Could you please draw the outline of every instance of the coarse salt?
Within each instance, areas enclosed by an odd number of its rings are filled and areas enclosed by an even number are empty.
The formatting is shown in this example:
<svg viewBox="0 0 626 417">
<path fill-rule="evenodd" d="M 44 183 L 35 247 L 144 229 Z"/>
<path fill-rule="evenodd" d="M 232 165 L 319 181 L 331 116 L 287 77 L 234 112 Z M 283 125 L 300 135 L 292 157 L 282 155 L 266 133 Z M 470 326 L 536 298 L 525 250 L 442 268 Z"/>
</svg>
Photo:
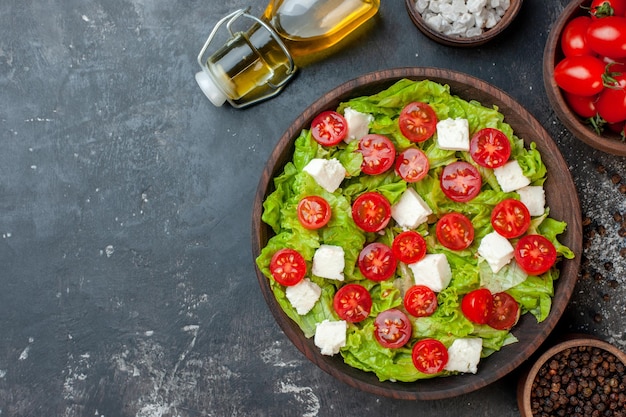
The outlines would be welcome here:
<svg viewBox="0 0 626 417">
<path fill-rule="evenodd" d="M 415 0 L 415 7 L 418 13 L 420 13 L 426 24 L 436 31 L 449 36 L 470 37 L 474 37 L 481 34 L 486 30 L 493 28 L 500 20 L 510 6 L 510 0 Z"/>
</svg>

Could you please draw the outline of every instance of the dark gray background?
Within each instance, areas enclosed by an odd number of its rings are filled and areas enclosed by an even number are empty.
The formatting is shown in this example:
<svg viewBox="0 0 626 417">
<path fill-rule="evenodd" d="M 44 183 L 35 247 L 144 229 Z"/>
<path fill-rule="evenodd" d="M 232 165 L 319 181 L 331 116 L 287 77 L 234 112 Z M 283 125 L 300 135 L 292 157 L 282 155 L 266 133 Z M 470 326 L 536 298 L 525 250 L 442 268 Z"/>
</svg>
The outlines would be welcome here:
<svg viewBox="0 0 626 417">
<path fill-rule="evenodd" d="M 577 290 L 557 333 L 582 330 L 624 347 L 626 343 L 624 249 L 626 244 L 614 215 L 625 214 L 625 158 L 600 153 L 576 140 L 557 119 L 545 96 L 540 63 L 549 29 L 568 1 L 525 0 L 518 18 L 502 37 L 477 49 L 456 49 L 435 44 L 414 27 L 401 0 L 385 0 L 369 30 L 344 44 L 340 51 L 305 68 L 279 97 L 246 110 L 213 107 L 195 85 L 196 56 L 218 18 L 249 4 L 254 15 L 261 15 L 263 2 L 201 0 L 3 0 L 0 4 L 0 360 L 0 416 L 138 416 L 382 416 L 517 416 L 515 372 L 500 383 L 447 401 L 409 402 L 377 397 L 345 386 L 311 364 L 280 331 L 264 302 L 254 272 L 250 244 L 251 205 L 259 176 L 272 147 L 293 119 L 317 97 L 345 81 L 370 71 L 403 66 L 433 66 L 464 71 L 502 88 L 524 105 L 552 135 L 571 169 L 588 223 L 585 229 L 585 257 Z"/>
</svg>

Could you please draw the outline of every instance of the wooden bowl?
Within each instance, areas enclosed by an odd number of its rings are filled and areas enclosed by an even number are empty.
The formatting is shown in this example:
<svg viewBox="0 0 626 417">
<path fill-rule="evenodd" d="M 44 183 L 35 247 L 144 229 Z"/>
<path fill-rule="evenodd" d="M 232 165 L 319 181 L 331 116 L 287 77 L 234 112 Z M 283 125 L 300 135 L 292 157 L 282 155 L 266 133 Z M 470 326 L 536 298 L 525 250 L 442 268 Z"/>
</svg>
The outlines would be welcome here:
<svg viewBox="0 0 626 417">
<path fill-rule="evenodd" d="M 261 221 L 264 200 L 273 190 L 273 178 L 280 173 L 293 154 L 295 140 L 303 128 L 309 128 L 313 118 L 323 110 L 335 109 L 342 102 L 352 98 L 377 93 L 404 78 L 415 80 L 427 79 L 442 84 L 448 84 L 453 94 L 465 99 L 477 100 L 487 107 L 496 106 L 521 139 L 535 141 L 548 169 L 548 178 L 544 185 L 551 216 L 568 223 L 567 230 L 559 239 L 576 254 L 574 259 L 561 261 L 561 277 L 555 283 L 555 292 L 552 309 L 546 320 L 538 324 L 531 314 L 523 315 L 513 332 L 520 341 L 482 360 L 478 373 L 437 378 L 409 383 L 380 382 L 375 374 L 361 371 L 345 364 L 341 355 L 322 356 L 312 340 L 305 337 L 300 329 L 283 311 L 277 302 L 266 278 L 257 267 L 256 272 L 262 293 L 277 322 L 287 336 L 304 355 L 323 370 L 345 383 L 370 393 L 399 399 L 418 400 L 428 400 L 452 397 L 473 391 L 494 382 L 519 366 L 539 347 L 550 333 L 563 313 L 570 298 L 576 283 L 582 250 L 582 228 L 581 211 L 576 189 L 569 172 L 567 165 L 554 142 L 538 121 L 506 93 L 483 81 L 465 74 L 443 69 L 431 68 L 398 68 L 366 74 L 343 84 L 325 94 L 308 107 L 291 125 L 281 137 L 269 158 L 259 181 L 252 212 L 252 252 L 255 259 L 273 234 L 271 228 Z"/>
<path fill-rule="evenodd" d="M 406 9 L 411 19 L 421 32 L 431 39 L 441 44 L 449 46 L 466 47 L 473 47 L 483 45 L 497 36 L 505 30 L 515 18 L 519 12 L 522 6 L 523 0 L 510 0 L 510 5 L 506 12 L 495 26 L 482 32 L 482 34 L 472 37 L 450 36 L 445 35 L 429 26 L 415 7 L 415 0 L 405 0 Z"/>
<path fill-rule="evenodd" d="M 581 347 L 594 348 L 598 348 L 611 354 L 618 359 L 626 367 L 626 354 L 614 346 L 604 341 L 594 337 L 585 335 L 572 335 L 556 345 L 550 348 L 540 356 L 528 371 L 523 374 L 519 381 L 517 396 L 519 409 L 522 417 L 534 417 L 531 406 L 533 385 L 542 367 L 547 364 L 558 354 L 568 349 L 574 350 Z M 556 371 L 560 378 L 563 374 L 563 370 Z M 551 387 L 557 391 L 564 386 Z"/>
<path fill-rule="evenodd" d="M 573 0 L 568 4 L 552 27 L 545 46 L 543 61 L 543 79 L 548 98 L 559 120 L 579 139 L 588 145 L 607 153 L 626 157 L 626 144 L 617 133 L 606 131 L 601 135 L 597 134 L 594 130 L 572 111 L 566 102 L 561 90 L 554 81 L 554 68 L 564 57 L 560 45 L 561 33 L 568 22 L 574 18 L 589 13 L 583 8 L 590 6 L 591 0 Z"/>
</svg>

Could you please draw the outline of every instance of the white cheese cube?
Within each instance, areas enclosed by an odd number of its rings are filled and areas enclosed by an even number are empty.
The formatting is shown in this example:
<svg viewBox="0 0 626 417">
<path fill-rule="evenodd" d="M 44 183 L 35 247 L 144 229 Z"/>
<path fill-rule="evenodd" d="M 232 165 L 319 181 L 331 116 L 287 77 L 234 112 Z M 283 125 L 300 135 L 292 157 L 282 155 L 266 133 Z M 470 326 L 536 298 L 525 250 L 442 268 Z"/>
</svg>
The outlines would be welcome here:
<svg viewBox="0 0 626 417">
<path fill-rule="evenodd" d="M 448 286 L 452 277 L 451 269 L 446 257 L 444 254 L 427 254 L 423 259 L 415 263 L 408 265 L 413 274 L 415 285 L 424 285 L 436 292 L 440 292 Z"/>
<path fill-rule="evenodd" d="M 456 339 L 448 349 L 448 354 L 449 358 L 447 363 L 444 368 L 447 371 L 467 373 L 477 373 L 477 366 L 480 360 L 482 349 L 482 338 L 475 338 L 462 338 Z"/>
<path fill-rule="evenodd" d="M 313 274 L 319 277 L 341 281 L 345 280 L 343 272 L 345 266 L 344 251 L 341 246 L 322 244 L 316 251 L 313 258 L 312 271 Z"/>
<path fill-rule="evenodd" d="M 429 215 L 433 213 L 431 209 L 413 188 L 408 187 L 398 201 L 391 207 L 391 215 L 400 227 L 411 228 L 415 228 L 426 221 Z"/>
<path fill-rule="evenodd" d="M 455 119 L 449 118 L 438 122 L 436 127 L 437 131 L 437 140 L 438 146 L 442 149 L 450 150 L 469 151 L 470 145 L 468 119 L 458 118 Z M 463 31 L 467 30 L 464 26 Z"/>
<path fill-rule="evenodd" d="M 348 127 L 348 132 L 344 142 L 349 143 L 354 140 L 358 140 L 369 133 L 369 125 L 374 119 L 373 115 L 359 112 L 349 107 L 344 110 L 344 118 L 346 119 Z"/>
<path fill-rule="evenodd" d="M 336 158 L 328 159 L 317 158 L 311 160 L 304 168 L 303 170 L 312 176 L 319 185 L 332 194 L 337 189 L 345 177 L 346 175 L 346 170 Z"/>
<path fill-rule="evenodd" d="M 298 314 L 303 315 L 307 314 L 313 307 L 321 295 L 321 289 L 318 285 L 307 278 L 306 278 L 294 286 L 288 286 L 286 289 L 286 296 L 290 303 L 296 310 Z"/>
<path fill-rule="evenodd" d="M 514 248 L 506 238 L 494 231 L 484 236 L 477 251 L 479 255 L 483 257 L 488 263 L 494 273 L 496 273 L 512 260 L 514 256 Z"/>
<path fill-rule="evenodd" d="M 529 211 L 531 216 L 539 216 L 544 214 L 545 210 L 545 192 L 542 186 L 527 186 L 517 190 L 517 192 L 520 196 L 520 200 L 525 204 Z"/>
<path fill-rule="evenodd" d="M 526 177 L 525 177 L 519 164 L 516 160 L 513 160 L 508 162 L 503 166 L 494 169 L 494 173 L 498 182 L 501 187 L 503 192 L 509 192 L 517 190 L 530 184 L 530 180 Z"/>
<path fill-rule="evenodd" d="M 316 325 L 316 331 L 314 337 L 314 342 L 316 346 L 320 348 L 322 354 L 331 356 L 339 352 L 340 348 L 346 345 L 346 341 L 347 321 L 333 321 L 325 320 Z"/>
</svg>

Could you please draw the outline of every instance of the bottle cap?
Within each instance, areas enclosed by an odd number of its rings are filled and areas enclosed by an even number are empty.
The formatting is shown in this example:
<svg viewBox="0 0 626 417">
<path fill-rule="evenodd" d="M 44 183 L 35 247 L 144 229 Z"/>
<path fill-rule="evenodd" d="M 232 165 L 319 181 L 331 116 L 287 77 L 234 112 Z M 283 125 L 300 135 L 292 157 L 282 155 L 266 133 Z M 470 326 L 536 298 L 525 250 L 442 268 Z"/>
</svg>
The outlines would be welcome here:
<svg viewBox="0 0 626 417">
<path fill-rule="evenodd" d="M 222 106 L 227 99 L 227 97 L 220 89 L 213 80 L 210 75 L 203 71 L 195 73 L 195 78 L 198 84 L 203 92 L 206 96 L 214 105 L 218 107 Z"/>
</svg>

